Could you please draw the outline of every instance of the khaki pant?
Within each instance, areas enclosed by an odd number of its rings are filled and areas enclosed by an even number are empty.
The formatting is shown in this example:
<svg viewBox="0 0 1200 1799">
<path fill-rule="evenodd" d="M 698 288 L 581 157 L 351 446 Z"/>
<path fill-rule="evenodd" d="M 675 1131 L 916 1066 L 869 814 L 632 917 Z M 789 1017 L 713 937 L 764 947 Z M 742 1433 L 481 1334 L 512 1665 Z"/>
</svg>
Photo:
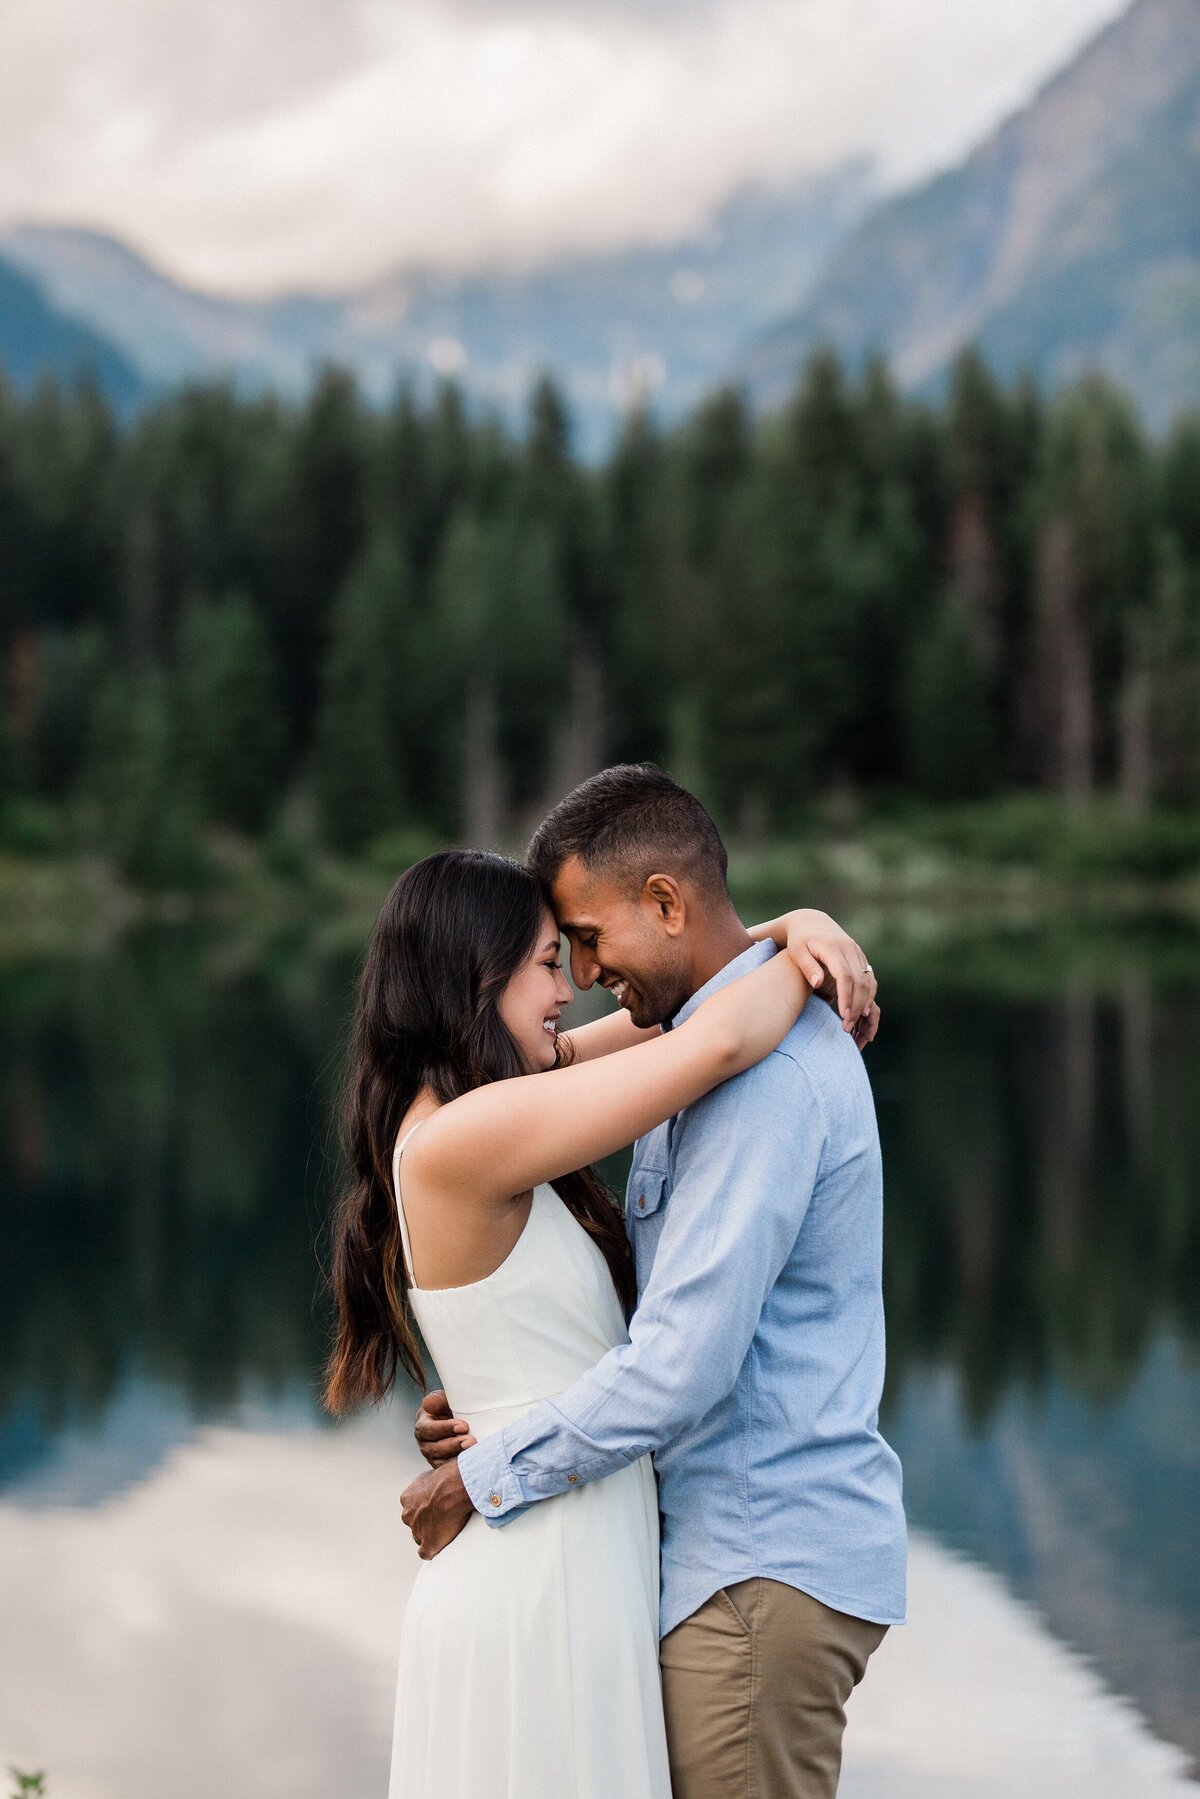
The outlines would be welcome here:
<svg viewBox="0 0 1200 1799">
<path fill-rule="evenodd" d="M 846 1701 L 887 1629 L 834 1610 L 806 1594 L 774 1580 L 755 1577 L 718 1592 L 661 1641 L 661 1662 L 673 1799 L 834 1799 L 839 1779 Z"/>
</svg>

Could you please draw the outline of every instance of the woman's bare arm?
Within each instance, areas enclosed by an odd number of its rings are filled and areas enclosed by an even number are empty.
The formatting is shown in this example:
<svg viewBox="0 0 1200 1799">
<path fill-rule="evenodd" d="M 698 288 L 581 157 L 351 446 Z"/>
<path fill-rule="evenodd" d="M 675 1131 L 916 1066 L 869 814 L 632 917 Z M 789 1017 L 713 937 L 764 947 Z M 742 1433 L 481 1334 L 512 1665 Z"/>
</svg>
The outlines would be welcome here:
<svg viewBox="0 0 1200 1799">
<path fill-rule="evenodd" d="M 752 1066 L 779 1045 L 803 1009 L 812 990 L 789 955 L 780 955 L 711 995 L 685 1024 L 621 1051 L 562 1068 L 490 1084 L 455 1099 L 430 1116 L 407 1150 L 406 1166 L 422 1187 L 455 1197 L 494 1204 L 613 1153 L 690 1104 L 724 1080 Z"/>
<path fill-rule="evenodd" d="M 628 1012 L 622 1008 L 617 1008 L 610 1014 L 561 1034 L 567 1048 L 567 1059 L 572 1065 L 588 1061 L 620 1051 L 650 1040 L 661 1034 L 661 1026 L 655 1025 L 643 1029 L 634 1024 Z"/>
<path fill-rule="evenodd" d="M 747 928 L 751 938 L 771 941 L 790 953 L 815 991 L 839 1012 L 846 1029 L 856 1029 L 864 1020 L 871 1025 L 864 1042 L 872 1040 L 878 1025 L 878 1012 L 870 1018 L 878 983 L 859 944 L 825 912 L 812 908 L 797 908 L 779 917 Z M 571 1062 L 578 1063 L 623 1050 L 658 1034 L 659 1026 L 639 1030 L 623 1009 L 563 1033 Z"/>
<path fill-rule="evenodd" d="M 866 955 L 856 941 L 826 913 L 816 909 L 802 908 L 749 928 L 749 934 L 757 940 L 773 940 L 780 949 L 786 948 L 820 997 L 838 1012 L 846 1032 L 852 1032 L 860 1050 L 872 1041 L 879 1027 L 880 1013 L 876 1002 L 877 982 Z"/>
</svg>

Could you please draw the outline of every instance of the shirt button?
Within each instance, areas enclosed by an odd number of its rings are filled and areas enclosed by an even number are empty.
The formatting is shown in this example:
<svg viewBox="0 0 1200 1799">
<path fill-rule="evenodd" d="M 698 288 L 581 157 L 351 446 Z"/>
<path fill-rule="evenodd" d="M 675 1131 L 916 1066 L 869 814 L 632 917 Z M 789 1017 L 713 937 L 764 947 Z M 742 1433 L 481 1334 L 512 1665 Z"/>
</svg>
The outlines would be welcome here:
<svg viewBox="0 0 1200 1799">
<path fill-rule="evenodd" d="M 639 1209 L 644 1209 L 646 1201 L 644 1193 L 638 1196 L 637 1203 Z"/>
<path fill-rule="evenodd" d="M 579 1483 L 579 1478 L 577 1474 L 572 1473 L 567 1475 L 568 1484 L 574 1485 Z"/>
<path fill-rule="evenodd" d="M 489 1497 L 490 1503 L 492 1506 L 497 1507 L 501 1505 L 501 1496 L 498 1494 L 493 1492 Z"/>
</svg>

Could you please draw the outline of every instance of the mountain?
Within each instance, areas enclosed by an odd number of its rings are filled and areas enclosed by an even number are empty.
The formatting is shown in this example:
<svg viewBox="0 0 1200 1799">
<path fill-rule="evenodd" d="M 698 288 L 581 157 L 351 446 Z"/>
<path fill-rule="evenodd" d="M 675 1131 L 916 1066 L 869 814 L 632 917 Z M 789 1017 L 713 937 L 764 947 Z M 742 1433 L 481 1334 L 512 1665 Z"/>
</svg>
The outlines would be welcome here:
<svg viewBox="0 0 1200 1799">
<path fill-rule="evenodd" d="M 877 208 L 841 245 L 806 299 L 759 341 L 739 366 L 760 398 L 769 402 L 787 391 L 802 360 L 819 344 L 832 344 L 853 360 L 879 349 L 909 388 L 935 388 L 959 347 L 973 339 L 1002 376 L 1029 367 L 1052 385 L 1101 369 L 1133 391 L 1152 427 L 1161 428 L 1180 407 L 1200 404 L 1200 4 L 1195 0 L 1139 0 L 959 167 Z"/>
<path fill-rule="evenodd" d="M 0 258 L 0 375 L 17 388 L 29 388 L 42 374 L 52 374 L 67 382 L 87 375 L 96 380 L 120 411 L 127 411 L 145 395 L 145 382 L 122 352 L 91 328 L 55 309 L 46 299 L 38 284 L 7 259 Z"/>
<path fill-rule="evenodd" d="M 252 384 L 298 388 L 308 376 L 308 358 L 289 353 L 270 330 L 271 308 L 194 292 L 174 282 L 122 243 L 97 231 L 17 224 L 0 232 L 0 251 L 36 281 L 59 309 L 116 343 L 148 382 L 165 388 L 218 373 L 245 372 Z"/>
<path fill-rule="evenodd" d="M 865 213 L 875 194 L 870 165 L 856 162 L 782 188 L 750 187 L 735 195 L 701 227 L 667 244 L 556 260 L 528 272 L 484 269 L 457 277 L 416 267 L 345 294 L 290 294 L 262 301 L 234 300 L 185 288 L 114 239 L 89 231 L 24 224 L 0 233 L 0 252 L 24 266 L 63 311 L 112 338 L 150 382 L 168 386 L 190 379 L 230 374 L 242 388 L 301 393 L 323 359 L 351 366 L 371 399 L 386 399 L 402 374 L 422 385 L 452 373 L 476 397 L 516 416 L 537 373 L 549 369 L 566 389 L 584 451 L 602 450 L 621 411 L 634 396 L 651 397 L 664 418 L 680 416 L 719 380 L 744 346 L 807 289 L 843 237 Z"/>
</svg>

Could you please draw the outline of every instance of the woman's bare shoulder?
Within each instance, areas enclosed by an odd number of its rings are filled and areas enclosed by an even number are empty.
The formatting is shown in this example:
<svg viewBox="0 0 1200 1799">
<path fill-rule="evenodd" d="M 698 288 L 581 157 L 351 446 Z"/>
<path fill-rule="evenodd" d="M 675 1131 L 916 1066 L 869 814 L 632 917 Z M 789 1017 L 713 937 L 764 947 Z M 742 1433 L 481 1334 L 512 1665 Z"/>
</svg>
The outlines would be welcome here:
<svg viewBox="0 0 1200 1799">
<path fill-rule="evenodd" d="M 502 1139 L 506 1132 L 505 1101 L 515 1099 L 515 1090 L 539 1076 L 530 1074 L 490 1083 L 430 1108 L 419 1117 L 407 1120 L 403 1128 L 412 1132 L 401 1159 L 407 1180 L 423 1192 L 441 1196 L 452 1190 L 456 1199 L 511 1203 L 511 1193 L 497 1194 L 484 1159 L 463 1152 L 479 1148 L 481 1114 L 487 1114 L 490 1133 Z M 477 1167 L 480 1177 L 477 1182 L 470 1177 Z M 397 1139 L 403 1140 L 403 1129 Z"/>
</svg>

